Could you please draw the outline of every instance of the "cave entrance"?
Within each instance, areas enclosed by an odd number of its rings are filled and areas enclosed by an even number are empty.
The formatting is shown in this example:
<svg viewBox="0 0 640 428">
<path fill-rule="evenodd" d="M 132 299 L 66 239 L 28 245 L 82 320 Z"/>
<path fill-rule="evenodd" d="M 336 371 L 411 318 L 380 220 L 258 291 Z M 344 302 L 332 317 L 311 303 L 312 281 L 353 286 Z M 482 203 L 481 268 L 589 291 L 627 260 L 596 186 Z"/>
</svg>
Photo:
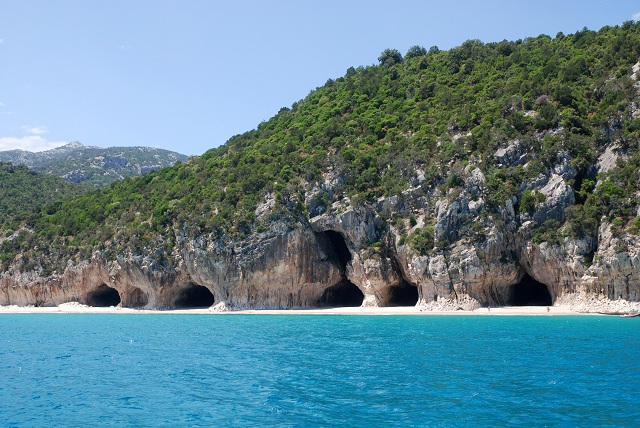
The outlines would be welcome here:
<svg viewBox="0 0 640 428">
<path fill-rule="evenodd" d="M 181 290 L 180 291 L 174 303 L 174 307 L 181 309 L 203 308 L 207 308 L 213 305 L 215 300 L 213 295 L 209 289 L 203 286 L 191 283 L 189 286 Z"/>
<path fill-rule="evenodd" d="M 139 288 L 135 287 L 129 290 L 124 294 L 123 299 L 123 305 L 128 307 L 135 308 L 140 308 L 146 306 L 148 303 L 148 296 Z"/>
<path fill-rule="evenodd" d="M 403 280 L 399 285 L 390 288 L 388 303 L 389 306 L 415 306 L 418 302 L 419 297 L 417 288 L 406 281 Z"/>
<path fill-rule="evenodd" d="M 320 306 L 347 307 L 360 307 L 364 299 L 364 295 L 358 287 L 346 278 L 346 271 L 348 263 L 353 259 L 344 237 L 341 233 L 333 230 L 327 230 L 316 234 L 320 238 L 320 242 L 324 242 L 324 246 L 328 256 L 336 262 L 344 279 L 341 282 L 326 289 L 317 303 Z"/>
<path fill-rule="evenodd" d="M 350 252 L 343 236 L 338 231 L 328 230 L 321 233 L 321 234 L 328 239 L 330 248 L 332 249 L 335 256 L 340 267 L 343 271 L 346 270 L 346 266 L 352 258 L 351 252 Z"/>
<path fill-rule="evenodd" d="M 318 302 L 318 306 L 349 307 L 357 307 L 361 306 L 364 299 L 364 295 L 360 289 L 353 283 L 345 279 L 338 284 L 326 289 Z"/>
<path fill-rule="evenodd" d="M 507 306 L 551 306 L 553 303 L 552 298 L 546 285 L 535 280 L 529 274 L 525 274 L 519 283 L 512 285 L 509 290 L 509 297 L 507 301 Z"/>
<path fill-rule="evenodd" d="M 103 284 L 87 294 L 87 303 L 89 306 L 100 307 L 105 307 L 116 306 L 121 303 L 121 298 L 119 292 L 114 288 L 110 287 L 105 284 Z"/>
</svg>

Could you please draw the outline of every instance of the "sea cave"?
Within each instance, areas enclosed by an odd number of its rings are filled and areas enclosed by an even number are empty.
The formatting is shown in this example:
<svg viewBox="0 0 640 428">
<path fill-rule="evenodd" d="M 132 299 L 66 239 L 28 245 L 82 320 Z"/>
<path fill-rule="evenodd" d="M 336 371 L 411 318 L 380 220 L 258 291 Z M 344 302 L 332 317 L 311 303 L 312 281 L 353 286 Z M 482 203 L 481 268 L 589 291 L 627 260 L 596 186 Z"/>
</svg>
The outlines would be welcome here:
<svg viewBox="0 0 640 428">
<path fill-rule="evenodd" d="M 551 295 L 546 285 L 535 280 L 529 274 L 525 274 L 519 282 L 509 287 L 509 294 L 506 302 L 507 306 L 551 306 L 553 303 Z"/>
<path fill-rule="evenodd" d="M 319 306 L 346 307 L 360 307 L 364 299 L 364 295 L 360 289 L 353 283 L 345 279 L 338 284 L 328 288 L 324 292 L 318 303 Z"/>
<path fill-rule="evenodd" d="M 343 276 L 343 281 L 326 289 L 317 303 L 318 306 L 349 307 L 356 307 L 361 305 L 364 299 L 364 295 L 358 287 L 346 278 L 346 271 L 348 263 L 353 259 L 344 237 L 341 233 L 333 230 L 328 230 L 317 234 L 321 242 L 324 242 L 325 249 L 329 257 L 335 261 Z"/>
<path fill-rule="evenodd" d="M 116 306 L 121 303 L 121 298 L 119 292 L 114 288 L 110 287 L 105 284 L 103 284 L 87 294 L 87 303 L 89 306 L 100 307 L 105 307 Z"/>
<path fill-rule="evenodd" d="M 178 309 L 207 308 L 213 305 L 215 300 L 213 295 L 209 289 L 203 286 L 191 283 L 189 286 L 181 290 L 180 291 L 174 303 L 174 307 Z"/>
<path fill-rule="evenodd" d="M 404 280 L 398 285 L 390 288 L 388 302 L 388 306 L 415 306 L 418 302 L 419 297 L 417 288 Z"/>
</svg>

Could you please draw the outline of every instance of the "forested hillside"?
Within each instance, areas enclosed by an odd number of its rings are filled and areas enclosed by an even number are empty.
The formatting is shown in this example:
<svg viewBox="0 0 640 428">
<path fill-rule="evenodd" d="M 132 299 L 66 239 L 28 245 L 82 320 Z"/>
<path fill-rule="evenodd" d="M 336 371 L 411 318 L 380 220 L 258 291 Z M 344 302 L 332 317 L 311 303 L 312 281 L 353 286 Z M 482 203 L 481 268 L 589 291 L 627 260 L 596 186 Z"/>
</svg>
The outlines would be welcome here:
<svg viewBox="0 0 640 428">
<path fill-rule="evenodd" d="M 424 255 L 443 250 L 463 237 L 481 242 L 486 237 L 488 220 L 499 221 L 507 203 L 513 205 L 522 222 L 532 219 L 545 198 L 532 183 L 563 165 L 576 171 L 569 182 L 576 197 L 564 213 L 534 222 L 537 242 L 557 243 L 566 237 L 594 236 L 603 220 L 612 221 L 617 234 L 636 234 L 640 226 L 636 211 L 640 174 L 640 111 L 636 64 L 640 58 L 640 24 L 629 22 L 621 26 L 563 34 L 492 43 L 470 40 L 450 51 L 413 46 L 403 55 L 393 48 L 383 51 L 376 66 L 349 68 L 344 76 L 333 79 L 251 131 L 233 137 L 224 145 L 187 162 L 116 183 L 112 187 L 45 208 L 35 217 L 26 217 L 6 235 L 25 225 L 33 229 L 0 246 L 5 270 L 21 252 L 24 269 L 43 263 L 64 265 L 65 256 L 83 260 L 99 249 L 112 261 L 120 254 L 154 255 L 161 265 L 171 266 L 171 253 L 179 234 L 229 240 L 249 239 L 269 229 L 276 219 L 288 219 L 293 228 L 320 214 L 360 206 L 372 206 L 385 224 L 398 229 L 413 251 Z M 438 235 L 436 206 L 430 203 L 418 225 L 413 213 L 375 209 L 380 198 L 396 196 L 418 187 L 427 195 L 452 201 L 466 191 L 471 201 L 482 201 L 481 215 L 461 221 L 455 235 Z M 472 168 L 482 170 L 485 185 L 470 190 Z M 597 165 L 608 147 L 617 160 L 608 169 Z M 40 257 L 44 247 L 50 248 L 48 257 Z"/>
<path fill-rule="evenodd" d="M 60 178 L 39 173 L 21 165 L 15 166 L 9 163 L 0 163 L 0 233 L 4 236 L 17 230 L 23 225 L 33 221 L 37 216 L 43 206 L 60 202 L 88 191 L 89 189 L 80 185 L 68 182 Z"/>
<path fill-rule="evenodd" d="M 0 161 L 25 165 L 39 172 L 55 175 L 71 182 L 78 183 L 97 188 L 103 188 L 114 182 L 124 178 L 139 175 L 186 160 L 187 156 L 175 152 L 149 147 L 111 147 L 105 148 L 90 146 L 85 146 L 78 142 L 73 142 L 64 146 L 41 152 L 31 152 L 20 150 L 0 151 Z"/>
</svg>

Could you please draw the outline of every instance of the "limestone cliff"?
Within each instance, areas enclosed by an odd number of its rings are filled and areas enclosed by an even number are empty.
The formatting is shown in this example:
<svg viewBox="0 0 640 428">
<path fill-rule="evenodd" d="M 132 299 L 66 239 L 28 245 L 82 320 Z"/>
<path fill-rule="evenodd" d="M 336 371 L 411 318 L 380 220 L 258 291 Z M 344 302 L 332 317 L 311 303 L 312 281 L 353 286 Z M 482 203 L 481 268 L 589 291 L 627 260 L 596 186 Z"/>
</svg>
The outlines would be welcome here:
<svg viewBox="0 0 640 428">
<path fill-rule="evenodd" d="M 573 189 L 568 184 L 575 174 L 564 157 L 559 164 L 525 186 L 545 196 L 532 213 L 515 213 L 515 197 L 500 208 L 500 217 L 485 214 L 482 210 L 488 190 L 481 169 L 471 165 L 466 168 L 463 187 L 456 192 L 443 194 L 419 184 L 400 195 L 380 199 L 376 204 L 353 207 L 347 199 L 336 202 L 305 222 L 283 221 L 273 223 L 270 230 L 236 241 L 178 234 L 171 267 L 161 266 L 150 257 L 120 255 L 116 261 L 107 261 L 102 253 L 96 251 L 90 260 L 69 264 L 62 275 L 42 277 L 35 273 L 5 272 L 0 279 L 0 305 L 52 305 L 73 301 L 96 305 L 119 304 L 128 307 L 165 308 L 219 304 L 231 309 L 307 307 L 348 304 L 371 306 L 408 305 L 449 309 L 528 304 L 568 304 L 588 310 L 584 302 L 600 302 L 599 310 L 610 310 L 613 301 L 624 302 L 631 310 L 640 299 L 640 238 L 631 235 L 613 236 L 611 224 L 604 220 L 594 238 L 575 239 L 566 237 L 556 244 L 534 242 L 533 222 L 562 217 L 564 208 L 574 203 Z M 433 219 L 434 239 L 441 244 L 425 254 L 418 254 L 408 243 L 407 236 L 424 227 L 429 218 Z M 330 189 L 332 176 L 322 185 Z M 202 286 L 209 300 L 202 300 Z M 402 219 L 392 223 L 389 216 Z M 409 218 L 417 219 L 412 226 Z"/>
</svg>

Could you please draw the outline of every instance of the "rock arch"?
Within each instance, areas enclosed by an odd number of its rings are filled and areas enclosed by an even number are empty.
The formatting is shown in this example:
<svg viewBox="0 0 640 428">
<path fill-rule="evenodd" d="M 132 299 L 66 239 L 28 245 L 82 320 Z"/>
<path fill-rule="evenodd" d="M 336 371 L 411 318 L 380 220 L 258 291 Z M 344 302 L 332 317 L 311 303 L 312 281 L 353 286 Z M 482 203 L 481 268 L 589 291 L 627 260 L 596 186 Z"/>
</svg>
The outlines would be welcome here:
<svg viewBox="0 0 640 428">
<path fill-rule="evenodd" d="M 119 292 L 114 288 L 110 287 L 106 284 L 102 284 L 93 290 L 87 293 L 86 303 L 90 306 L 99 307 L 105 307 L 116 306 L 121 303 L 121 297 Z"/>
</svg>

